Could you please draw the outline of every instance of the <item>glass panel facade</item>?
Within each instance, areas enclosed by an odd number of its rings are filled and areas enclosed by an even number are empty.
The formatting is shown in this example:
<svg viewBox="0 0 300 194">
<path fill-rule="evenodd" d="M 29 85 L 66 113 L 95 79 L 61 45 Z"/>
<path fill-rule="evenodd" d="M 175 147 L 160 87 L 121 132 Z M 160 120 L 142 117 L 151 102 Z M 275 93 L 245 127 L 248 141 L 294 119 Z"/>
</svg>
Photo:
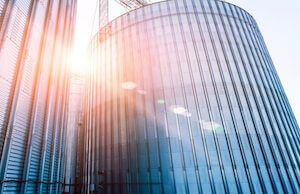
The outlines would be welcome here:
<svg viewBox="0 0 300 194">
<path fill-rule="evenodd" d="M 48 191 L 57 192 L 61 190 L 63 171 L 63 148 L 65 136 L 67 88 L 68 79 L 66 55 L 68 56 L 72 35 L 74 21 L 76 0 L 0 0 L 0 193 L 40 193 Z"/>
<path fill-rule="evenodd" d="M 91 43 L 91 75 L 87 81 L 82 141 L 84 146 L 80 160 L 80 175 L 83 186 L 81 191 L 103 191 L 107 193 L 239 193 L 299 193 L 299 128 L 286 97 L 273 64 L 255 20 L 243 9 L 223 1 L 211 0 L 171 0 L 145 6 L 119 17 L 100 30 Z"/>
</svg>

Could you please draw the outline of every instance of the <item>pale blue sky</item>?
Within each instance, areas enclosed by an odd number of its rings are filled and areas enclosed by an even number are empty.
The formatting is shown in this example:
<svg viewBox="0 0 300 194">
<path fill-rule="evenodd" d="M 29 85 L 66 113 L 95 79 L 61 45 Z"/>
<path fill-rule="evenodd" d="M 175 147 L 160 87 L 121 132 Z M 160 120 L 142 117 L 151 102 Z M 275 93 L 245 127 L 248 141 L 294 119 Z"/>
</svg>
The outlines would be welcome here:
<svg viewBox="0 0 300 194">
<path fill-rule="evenodd" d="M 298 121 L 300 121 L 300 0 L 226 0 L 243 8 L 251 14 L 256 20 L 264 37 L 266 43 L 285 90 Z M 78 0 L 78 8 L 77 23 L 75 37 L 75 49 L 74 53 L 78 56 L 83 53 L 86 46 L 91 35 L 97 31 L 96 27 L 98 22 L 96 16 L 95 21 L 93 16 L 96 11 L 97 0 Z M 115 8 L 112 16 L 116 16 L 122 10 L 119 8 Z M 76 64 L 83 65 L 77 59 Z M 111 4 L 115 7 L 117 6 L 111 2 L 114 0 L 110 0 Z"/>
</svg>

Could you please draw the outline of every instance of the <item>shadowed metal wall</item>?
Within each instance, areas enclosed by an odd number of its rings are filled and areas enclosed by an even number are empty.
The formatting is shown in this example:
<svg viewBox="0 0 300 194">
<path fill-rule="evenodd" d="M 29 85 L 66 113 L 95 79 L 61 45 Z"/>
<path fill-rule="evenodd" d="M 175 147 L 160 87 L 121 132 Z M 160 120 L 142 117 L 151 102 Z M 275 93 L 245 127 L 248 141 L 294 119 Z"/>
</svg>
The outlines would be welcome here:
<svg viewBox="0 0 300 194">
<path fill-rule="evenodd" d="M 69 52 L 74 22 L 76 0 L 0 0 L 0 117 L 0 193 L 24 193 L 49 192 L 59 192 L 61 188 L 64 162 L 63 153 L 65 134 L 66 108 L 68 85 L 67 62 L 66 58 Z"/>
<path fill-rule="evenodd" d="M 256 23 L 252 17 L 243 9 L 223 1 L 211 0 L 171 0 L 142 7 L 117 18 L 99 31 L 91 45 L 91 75 L 87 81 L 85 121 L 82 140 L 83 144 L 81 162 L 82 191 L 101 191 L 108 193 L 233 193 L 241 192 L 248 193 L 299 193 L 299 128 Z"/>
<path fill-rule="evenodd" d="M 83 76 L 75 73 L 71 73 L 70 78 L 70 83 L 68 105 L 68 120 L 65 143 L 64 148 L 65 146 L 65 154 L 64 161 L 65 165 L 64 174 L 64 181 L 66 185 L 64 191 L 68 193 L 76 193 L 74 190 L 76 182 L 76 177 L 77 153 L 79 148 L 78 145 L 82 147 L 82 146 L 78 140 L 78 130 L 81 124 L 82 99 L 84 87 L 84 80 Z"/>
</svg>

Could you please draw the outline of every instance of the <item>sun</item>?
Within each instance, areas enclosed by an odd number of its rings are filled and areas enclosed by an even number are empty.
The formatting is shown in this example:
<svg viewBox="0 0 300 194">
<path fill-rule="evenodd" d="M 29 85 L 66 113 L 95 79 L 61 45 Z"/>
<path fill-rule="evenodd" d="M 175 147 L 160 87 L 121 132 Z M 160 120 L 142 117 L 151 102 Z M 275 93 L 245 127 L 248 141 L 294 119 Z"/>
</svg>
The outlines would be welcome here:
<svg viewBox="0 0 300 194">
<path fill-rule="evenodd" d="M 89 61 L 85 53 L 75 52 L 73 52 L 70 57 L 69 62 L 70 60 L 69 65 L 70 71 L 72 74 L 76 74 L 81 75 L 83 76 L 87 74 L 89 69 Z"/>
</svg>

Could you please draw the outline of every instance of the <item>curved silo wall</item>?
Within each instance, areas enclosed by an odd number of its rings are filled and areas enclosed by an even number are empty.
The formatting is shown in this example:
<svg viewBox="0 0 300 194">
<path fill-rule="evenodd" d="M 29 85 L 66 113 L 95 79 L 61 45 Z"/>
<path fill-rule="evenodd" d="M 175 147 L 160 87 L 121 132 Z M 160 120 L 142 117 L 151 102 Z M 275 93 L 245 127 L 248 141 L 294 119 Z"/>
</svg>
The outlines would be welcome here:
<svg viewBox="0 0 300 194">
<path fill-rule="evenodd" d="M 299 129 L 257 25 L 252 16 L 239 7 L 222 1 L 208 0 L 195 1 L 191 0 L 178 0 L 155 3 L 130 12 L 116 19 L 100 30 L 91 44 L 91 76 L 88 82 L 85 127 L 86 132 L 85 143 L 86 148 L 83 173 L 87 190 L 103 190 L 108 193 L 164 193 L 255 192 L 299 192 Z"/>
</svg>

